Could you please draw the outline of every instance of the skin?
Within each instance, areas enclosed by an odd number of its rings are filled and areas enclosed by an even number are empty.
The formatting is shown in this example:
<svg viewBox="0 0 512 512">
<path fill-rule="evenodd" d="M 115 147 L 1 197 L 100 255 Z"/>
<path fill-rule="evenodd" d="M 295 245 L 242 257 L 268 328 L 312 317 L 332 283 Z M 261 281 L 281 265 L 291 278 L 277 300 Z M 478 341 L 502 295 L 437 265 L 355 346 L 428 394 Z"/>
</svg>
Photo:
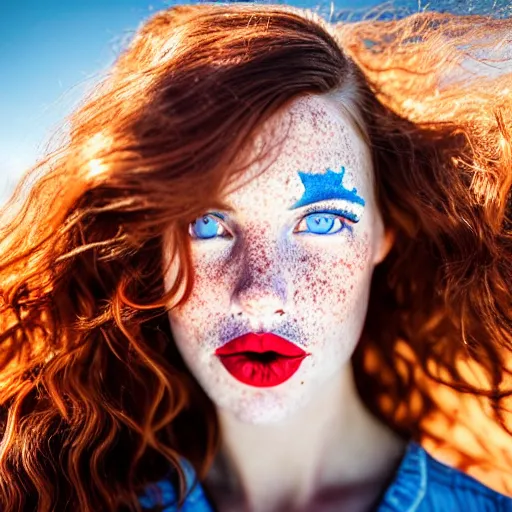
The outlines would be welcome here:
<svg viewBox="0 0 512 512">
<path fill-rule="evenodd" d="M 196 281 L 190 298 L 182 307 L 171 310 L 169 316 L 175 341 L 189 369 L 215 404 L 220 419 L 223 447 L 210 477 L 213 490 L 229 487 L 231 494 L 251 510 L 301 509 L 324 498 L 329 488 L 338 504 L 340 488 L 348 510 L 366 510 L 395 466 L 403 445 L 365 410 L 354 387 L 350 359 L 359 340 L 365 319 L 373 269 L 384 258 L 392 244 L 392 235 L 385 230 L 374 196 L 370 152 L 349 119 L 330 97 L 307 96 L 294 101 L 262 126 L 256 137 L 256 149 L 289 129 L 286 139 L 261 162 L 248 168 L 238 189 L 228 193 L 225 199 L 234 212 L 208 212 L 222 215 L 216 238 L 192 240 L 192 258 Z M 243 384 L 229 374 L 213 352 L 229 340 L 249 332 L 269 331 L 288 339 L 310 354 L 290 379 L 277 387 L 257 388 Z M 346 190 L 356 190 L 359 204 L 343 199 L 323 201 L 315 204 L 324 212 L 332 208 L 348 212 L 347 219 L 334 220 L 330 235 L 309 233 L 305 213 L 311 205 L 292 207 L 305 196 L 306 188 L 299 172 L 314 175 L 340 174 L 339 184 Z M 361 483 L 373 481 L 350 502 L 349 496 Z M 175 278 L 172 264 L 164 279 L 168 289 Z M 191 225 L 191 238 L 198 235 Z"/>
</svg>

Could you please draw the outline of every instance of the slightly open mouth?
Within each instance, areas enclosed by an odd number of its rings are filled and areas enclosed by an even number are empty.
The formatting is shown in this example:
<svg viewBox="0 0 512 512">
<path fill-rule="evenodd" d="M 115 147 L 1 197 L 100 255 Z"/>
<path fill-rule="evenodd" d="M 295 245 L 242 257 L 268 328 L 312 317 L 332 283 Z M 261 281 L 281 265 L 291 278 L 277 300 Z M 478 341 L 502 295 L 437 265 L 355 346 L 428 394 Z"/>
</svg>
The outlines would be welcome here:
<svg viewBox="0 0 512 512">
<path fill-rule="evenodd" d="M 258 387 L 272 387 L 283 383 L 292 377 L 298 369 L 305 357 L 310 355 L 293 343 L 273 333 L 248 333 L 226 343 L 215 351 L 215 354 L 226 369 L 234 378 L 245 384 Z"/>
<path fill-rule="evenodd" d="M 287 357 L 272 351 L 268 351 L 263 353 L 251 352 L 244 352 L 239 354 L 248 358 L 249 360 L 262 363 L 271 363 L 282 357 Z"/>
</svg>

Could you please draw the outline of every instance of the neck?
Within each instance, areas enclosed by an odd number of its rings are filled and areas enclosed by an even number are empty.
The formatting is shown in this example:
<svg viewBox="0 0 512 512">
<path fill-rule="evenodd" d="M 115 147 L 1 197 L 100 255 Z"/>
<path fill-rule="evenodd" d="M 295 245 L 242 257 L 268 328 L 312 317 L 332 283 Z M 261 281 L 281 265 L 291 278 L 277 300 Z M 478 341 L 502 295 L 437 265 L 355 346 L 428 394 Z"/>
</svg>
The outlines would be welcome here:
<svg viewBox="0 0 512 512">
<path fill-rule="evenodd" d="M 347 365 L 337 376 L 326 383 L 318 396 L 287 420 L 275 424 L 259 425 L 242 423 L 224 410 L 218 411 L 223 446 L 206 482 L 215 501 L 224 500 L 228 494 L 236 501 L 237 510 L 245 509 L 251 511 L 305 510 L 316 502 L 315 510 L 319 510 L 319 503 L 328 496 L 341 495 L 347 499 L 343 510 L 367 510 L 379 496 L 403 453 L 404 443 L 369 413 L 363 405 L 355 388 L 351 366 Z"/>
</svg>

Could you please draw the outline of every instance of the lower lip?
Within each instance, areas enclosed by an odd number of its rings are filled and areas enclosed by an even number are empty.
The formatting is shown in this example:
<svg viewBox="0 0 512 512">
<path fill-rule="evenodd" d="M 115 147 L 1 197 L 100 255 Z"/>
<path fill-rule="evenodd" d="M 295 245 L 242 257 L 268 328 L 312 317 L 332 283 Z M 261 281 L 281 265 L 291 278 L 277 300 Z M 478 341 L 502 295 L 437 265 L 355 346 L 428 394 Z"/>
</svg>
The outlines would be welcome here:
<svg viewBox="0 0 512 512">
<path fill-rule="evenodd" d="M 269 362 L 264 362 L 255 360 L 242 353 L 230 355 L 219 356 L 219 358 L 229 373 L 238 380 L 246 384 L 257 387 L 272 387 L 283 383 L 292 377 L 297 371 L 307 354 L 294 357 L 289 357 L 277 355 L 275 359 Z"/>
</svg>

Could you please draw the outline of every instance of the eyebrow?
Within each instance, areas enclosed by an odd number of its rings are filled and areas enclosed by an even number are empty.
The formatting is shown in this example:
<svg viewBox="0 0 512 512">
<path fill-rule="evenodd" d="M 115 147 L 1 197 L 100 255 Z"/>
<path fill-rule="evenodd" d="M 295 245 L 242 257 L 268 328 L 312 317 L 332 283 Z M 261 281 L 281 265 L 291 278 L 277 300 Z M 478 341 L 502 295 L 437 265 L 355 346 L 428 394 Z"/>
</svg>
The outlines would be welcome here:
<svg viewBox="0 0 512 512">
<path fill-rule="evenodd" d="M 339 173 L 333 172 L 329 167 L 325 173 L 317 174 L 298 172 L 300 178 L 305 188 L 305 190 L 301 198 L 288 209 L 295 209 L 321 201 L 332 199 L 339 199 L 349 201 L 356 204 L 364 206 L 365 202 L 363 198 L 358 195 L 356 188 L 350 190 L 344 187 L 343 180 L 345 173 L 345 168 L 343 165 Z"/>
</svg>

